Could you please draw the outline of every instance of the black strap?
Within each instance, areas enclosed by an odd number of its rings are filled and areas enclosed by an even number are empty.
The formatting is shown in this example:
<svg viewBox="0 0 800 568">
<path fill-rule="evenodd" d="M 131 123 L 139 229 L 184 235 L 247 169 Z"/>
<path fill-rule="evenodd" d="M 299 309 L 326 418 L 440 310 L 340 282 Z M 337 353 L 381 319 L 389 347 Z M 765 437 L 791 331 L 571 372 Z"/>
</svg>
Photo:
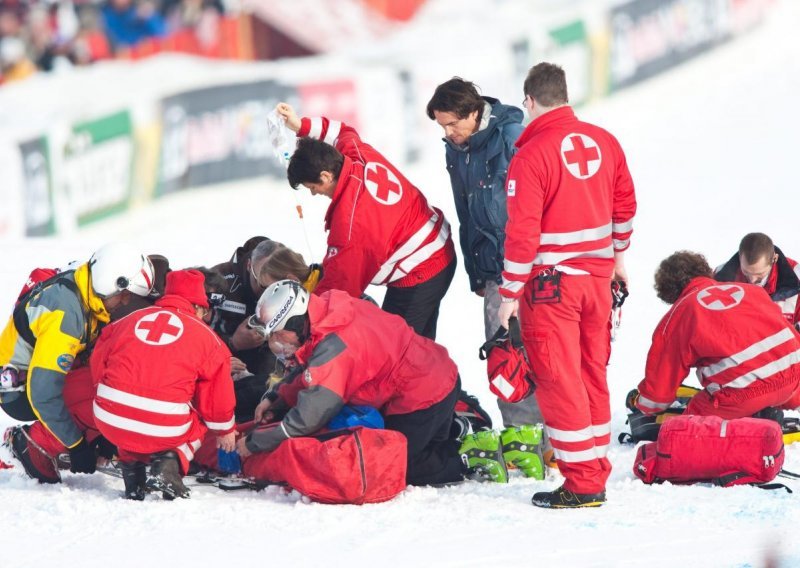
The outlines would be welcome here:
<svg viewBox="0 0 800 568">
<path fill-rule="evenodd" d="M 789 494 L 794 492 L 787 486 L 783 484 L 779 483 L 770 483 L 768 484 L 754 484 L 754 486 L 764 490 L 768 490 L 785 489 Z"/>
<path fill-rule="evenodd" d="M 39 283 L 20 298 L 13 312 L 13 319 L 15 327 L 20 337 L 33 347 L 36 342 L 36 338 L 30 329 L 30 323 L 26 309 L 28 301 L 36 294 L 48 287 L 57 283 L 62 283 L 72 292 L 79 296 L 79 291 L 75 281 L 65 277 L 75 271 L 69 271 L 55 275 Z"/>
<path fill-rule="evenodd" d="M 521 331 L 518 318 L 513 317 L 509 319 L 509 325 L 508 329 L 504 327 L 500 326 L 493 336 L 482 345 L 479 349 L 479 356 L 480 360 L 486 360 L 489 354 L 493 348 L 501 344 L 507 340 L 510 340 L 512 346 L 519 350 L 523 349 L 523 344 L 521 336 Z"/>
</svg>

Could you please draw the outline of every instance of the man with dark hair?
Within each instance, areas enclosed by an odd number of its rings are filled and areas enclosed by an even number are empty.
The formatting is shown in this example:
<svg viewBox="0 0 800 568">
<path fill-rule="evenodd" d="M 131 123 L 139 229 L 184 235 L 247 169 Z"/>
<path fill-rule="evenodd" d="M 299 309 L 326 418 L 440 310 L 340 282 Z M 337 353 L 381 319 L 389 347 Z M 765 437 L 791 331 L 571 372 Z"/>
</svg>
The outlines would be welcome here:
<svg viewBox="0 0 800 568">
<path fill-rule="evenodd" d="M 628 282 L 623 260 L 624 251 L 628 248 L 636 206 L 634 188 L 623 151 L 615 138 L 604 129 L 578 120 L 568 103 L 564 70 L 547 62 L 532 67 L 524 84 L 526 110 L 533 119 L 516 143 L 519 150 L 511 161 L 506 182 L 508 216 L 499 319 L 506 327 L 510 317 L 519 314 L 524 344 L 536 377 L 536 395 L 559 469 L 566 479 L 563 485 L 554 491 L 534 493 L 532 501 L 536 507 L 567 508 L 598 506 L 605 502 L 605 484 L 612 466 L 606 456 L 610 440 L 610 404 L 605 371 L 610 354 L 611 278 Z"/>
<path fill-rule="evenodd" d="M 446 163 L 460 225 L 459 238 L 471 290 L 484 299 L 485 340 L 490 339 L 499 329 L 498 310 L 500 303 L 499 287 L 503 265 L 503 250 L 505 238 L 506 208 L 505 182 L 509 163 L 516 150 L 515 142 L 523 130 L 522 122 L 523 114 L 518 108 L 506 105 L 494 98 L 481 96 L 473 83 L 455 76 L 438 86 L 427 106 L 427 115 L 444 129 Z M 542 422 L 541 414 L 533 395 L 516 404 L 497 400 L 506 429 Z"/>
<path fill-rule="evenodd" d="M 741 240 L 738 253 L 734 255 L 724 264 L 714 270 L 714 279 L 723 282 L 745 282 L 763 287 L 780 309 L 786 320 L 800 329 L 800 303 L 798 299 L 800 292 L 800 267 L 796 261 L 785 256 L 781 250 L 774 245 L 770 237 L 763 233 L 749 233 Z"/>
<path fill-rule="evenodd" d="M 759 286 L 745 283 L 719 283 L 711 278 L 711 269 L 703 255 L 686 251 L 679 251 L 662 261 L 655 275 L 655 287 L 659 298 L 672 306 L 654 330 L 643 379 L 629 402 L 645 413 L 651 414 L 667 410 L 676 398 L 676 391 L 693 366 L 704 389 L 693 397 L 687 407 L 687 414 L 715 415 L 728 419 L 750 416 L 769 407 L 796 409 L 800 403 L 800 339 L 790 324 L 781 317 L 780 311 Z"/>
<path fill-rule="evenodd" d="M 325 219 L 329 247 L 323 262 L 323 276 L 314 292 L 318 295 L 332 289 L 342 290 L 359 299 L 369 283 L 388 287 L 382 307 L 385 311 L 399 315 L 420 335 L 435 339 L 440 304 L 455 273 L 456 259 L 449 226 L 441 211 L 430 206 L 424 196 L 384 157 L 361 139 L 354 129 L 343 123 L 325 118 L 300 118 L 289 104 L 279 103 L 276 110 L 301 140 L 289 163 L 287 175 L 292 188 L 303 184 L 314 195 L 323 195 L 332 200 Z"/>
</svg>

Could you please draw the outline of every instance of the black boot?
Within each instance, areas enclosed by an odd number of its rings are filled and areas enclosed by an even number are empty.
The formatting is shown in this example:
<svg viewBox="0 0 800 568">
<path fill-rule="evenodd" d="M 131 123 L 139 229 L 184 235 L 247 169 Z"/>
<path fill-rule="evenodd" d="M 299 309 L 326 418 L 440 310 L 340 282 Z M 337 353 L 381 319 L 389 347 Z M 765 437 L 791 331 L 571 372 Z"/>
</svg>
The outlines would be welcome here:
<svg viewBox="0 0 800 568">
<path fill-rule="evenodd" d="M 166 451 L 151 455 L 152 458 L 149 475 L 147 476 L 146 485 L 147 489 L 163 492 L 165 498 L 189 498 L 190 494 L 190 490 L 183 484 L 179 460 L 175 451 Z"/>
<path fill-rule="evenodd" d="M 121 462 L 120 466 L 122 473 L 125 489 L 124 499 L 143 501 L 145 499 L 146 485 L 146 463 L 138 462 Z"/>
<path fill-rule="evenodd" d="M 777 421 L 776 422 L 783 427 L 784 417 L 784 413 L 782 409 L 775 407 L 767 407 L 753 415 L 754 418 L 758 418 Z"/>
<path fill-rule="evenodd" d="M 531 503 L 535 506 L 545 508 L 572 508 L 599 507 L 606 501 L 605 490 L 598 493 L 584 494 L 573 493 L 562 486 L 553 491 L 547 492 L 538 492 L 533 495 Z"/>
</svg>

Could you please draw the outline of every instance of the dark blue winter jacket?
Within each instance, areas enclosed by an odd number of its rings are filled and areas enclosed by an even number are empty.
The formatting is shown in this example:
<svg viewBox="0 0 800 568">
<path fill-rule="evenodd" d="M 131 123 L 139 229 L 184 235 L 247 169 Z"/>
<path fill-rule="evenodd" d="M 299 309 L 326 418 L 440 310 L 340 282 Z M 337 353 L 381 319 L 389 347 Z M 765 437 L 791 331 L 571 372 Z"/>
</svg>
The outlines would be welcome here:
<svg viewBox="0 0 800 568">
<path fill-rule="evenodd" d="M 523 112 L 518 108 L 502 104 L 496 98 L 484 97 L 486 104 L 479 128 L 464 145 L 458 146 L 446 139 L 446 161 L 460 225 L 459 234 L 465 267 L 468 274 L 472 291 L 483 289 L 486 281 L 500 282 L 503 267 L 505 228 L 507 218 L 505 184 L 508 165 L 516 149 L 514 143 L 523 130 L 522 122 Z"/>
</svg>

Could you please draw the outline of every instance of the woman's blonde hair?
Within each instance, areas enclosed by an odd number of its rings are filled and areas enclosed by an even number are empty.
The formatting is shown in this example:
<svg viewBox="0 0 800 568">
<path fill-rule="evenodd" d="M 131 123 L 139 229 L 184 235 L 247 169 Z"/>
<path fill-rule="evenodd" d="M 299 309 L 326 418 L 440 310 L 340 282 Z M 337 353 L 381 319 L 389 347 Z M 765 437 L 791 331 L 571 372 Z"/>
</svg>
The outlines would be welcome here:
<svg viewBox="0 0 800 568">
<path fill-rule="evenodd" d="M 259 277 L 267 276 L 276 281 L 291 277 L 295 277 L 301 282 L 306 281 L 310 275 L 311 271 L 311 267 L 307 265 L 302 255 L 282 245 L 276 248 L 267 258 L 260 271 Z"/>
</svg>

